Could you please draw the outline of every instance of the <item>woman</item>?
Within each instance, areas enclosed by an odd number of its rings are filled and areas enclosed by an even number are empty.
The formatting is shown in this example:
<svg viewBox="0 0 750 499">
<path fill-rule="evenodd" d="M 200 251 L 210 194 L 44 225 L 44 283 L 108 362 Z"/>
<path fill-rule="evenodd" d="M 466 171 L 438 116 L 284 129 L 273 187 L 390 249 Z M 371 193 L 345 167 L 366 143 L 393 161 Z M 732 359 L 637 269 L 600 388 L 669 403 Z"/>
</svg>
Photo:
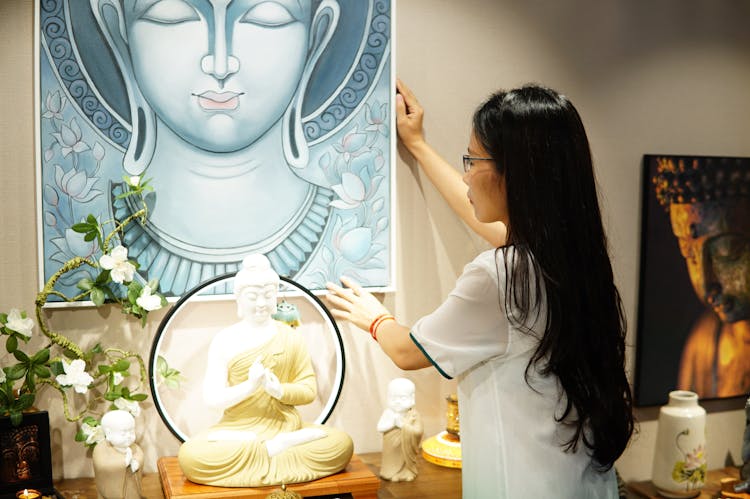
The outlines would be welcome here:
<svg viewBox="0 0 750 499">
<path fill-rule="evenodd" d="M 294 406 L 312 402 L 316 395 L 316 380 L 304 340 L 283 323 L 273 320 L 272 315 L 276 310 L 279 278 L 264 255 L 255 254 L 246 257 L 234 281 L 234 291 L 241 321 L 220 331 L 211 342 L 203 386 L 204 398 L 208 406 L 225 409 L 221 420 L 206 431 L 185 442 L 181 447 L 178 456 L 180 465 L 187 478 L 196 483 L 228 487 L 249 487 L 295 483 L 312 480 L 333 474 L 345 468 L 354 450 L 351 438 L 343 432 L 331 427 L 304 423 Z"/>
<path fill-rule="evenodd" d="M 431 314 L 419 320 L 411 329 L 398 323 L 374 297 L 343 276 L 344 288 L 329 283 L 329 298 L 335 316 L 370 331 L 388 356 L 402 369 L 419 369 L 433 364 L 444 377 L 457 378 L 461 420 L 463 497 L 530 497 L 585 498 L 618 497 L 613 464 L 624 450 L 633 430 L 632 401 L 624 367 L 625 321 L 613 276 L 599 209 L 589 146 L 579 114 L 567 98 L 541 86 L 527 86 L 493 95 L 476 111 L 462 178 L 469 191 L 461 190 L 458 174 L 425 142 L 421 127 L 423 113 L 412 93 L 399 81 L 397 101 L 397 124 L 400 138 L 457 213 L 498 248 L 482 253 L 466 267 L 448 298 Z"/>
</svg>

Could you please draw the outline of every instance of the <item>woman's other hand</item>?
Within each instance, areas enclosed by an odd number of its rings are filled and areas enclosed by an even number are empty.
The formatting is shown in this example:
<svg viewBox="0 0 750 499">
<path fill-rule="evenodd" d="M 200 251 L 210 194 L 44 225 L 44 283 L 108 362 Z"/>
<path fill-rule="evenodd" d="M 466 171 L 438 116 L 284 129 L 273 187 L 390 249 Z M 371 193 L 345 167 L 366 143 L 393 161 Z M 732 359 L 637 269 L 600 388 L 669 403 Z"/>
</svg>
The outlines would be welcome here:
<svg viewBox="0 0 750 499">
<path fill-rule="evenodd" d="M 396 100 L 396 121 L 398 136 L 407 149 L 414 154 L 414 148 L 425 142 L 423 130 L 423 117 L 424 113 L 423 109 L 412 92 L 402 81 L 397 79 L 396 84 L 397 91 Z"/>
<path fill-rule="evenodd" d="M 378 316 L 389 313 L 386 307 L 376 298 L 370 293 L 362 289 L 357 283 L 350 279 L 342 276 L 341 281 L 345 287 L 342 287 L 332 283 L 327 283 L 327 288 L 329 292 L 326 299 L 332 307 L 331 311 L 334 317 L 338 319 L 350 321 L 358 327 L 366 331 L 368 331 L 372 323 Z"/>
</svg>

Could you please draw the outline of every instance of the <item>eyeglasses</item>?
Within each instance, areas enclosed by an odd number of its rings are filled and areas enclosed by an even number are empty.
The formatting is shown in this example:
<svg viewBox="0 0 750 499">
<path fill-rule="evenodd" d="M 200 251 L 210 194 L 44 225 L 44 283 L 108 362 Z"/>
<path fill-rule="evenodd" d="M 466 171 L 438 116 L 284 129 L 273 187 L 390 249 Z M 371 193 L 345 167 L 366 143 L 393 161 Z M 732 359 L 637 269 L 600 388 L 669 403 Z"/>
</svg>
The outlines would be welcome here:
<svg viewBox="0 0 750 499">
<path fill-rule="evenodd" d="M 473 157 L 466 155 L 462 155 L 464 172 L 468 173 L 474 165 L 474 161 L 493 161 L 493 158 Z"/>
</svg>

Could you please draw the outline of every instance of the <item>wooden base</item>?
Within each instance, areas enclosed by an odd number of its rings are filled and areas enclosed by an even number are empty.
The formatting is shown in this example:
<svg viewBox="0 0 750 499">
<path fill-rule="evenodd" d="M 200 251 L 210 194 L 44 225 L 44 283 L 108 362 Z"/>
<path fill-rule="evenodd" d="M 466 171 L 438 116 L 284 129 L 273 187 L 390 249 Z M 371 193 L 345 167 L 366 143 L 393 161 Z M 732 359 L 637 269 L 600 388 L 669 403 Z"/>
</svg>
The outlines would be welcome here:
<svg viewBox="0 0 750 499">
<path fill-rule="evenodd" d="M 350 493 L 354 499 L 376 499 L 380 481 L 369 469 L 355 453 L 346 469 L 333 475 L 310 482 L 287 485 L 287 489 L 298 493 L 304 497 L 310 497 Z M 184 498 L 197 499 L 224 498 L 240 497 L 247 498 L 264 498 L 279 487 L 233 488 L 218 487 L 196 484 L 188 480 L 184 475 L 179 465 L 177 457 L 163 457 L 158 460 L 157 465 L 165 498 L 170 499 Z"/>
</svg>

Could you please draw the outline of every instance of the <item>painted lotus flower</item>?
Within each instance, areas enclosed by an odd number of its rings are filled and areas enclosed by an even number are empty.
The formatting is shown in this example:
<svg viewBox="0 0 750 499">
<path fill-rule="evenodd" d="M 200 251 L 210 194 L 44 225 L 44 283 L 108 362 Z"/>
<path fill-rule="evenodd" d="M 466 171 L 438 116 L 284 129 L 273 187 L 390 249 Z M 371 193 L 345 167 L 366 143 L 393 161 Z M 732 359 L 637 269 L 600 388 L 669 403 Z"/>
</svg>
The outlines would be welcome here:
<svg viewBox="0 0 750 499">
<path fill-rule="evenodd" d="M 66 157 L 72 153 L 80 153 L 90 149 L 89 145 L 84 142 L 81 129 L 75 118 L 71 119 L 69 126 L 61 123 L 59 132 L 53 132 L 52 135 L 61 147 L 61 151 L 64 157 Z"/>
<path fill-rule="evenodd" d="M 365 119 L 369 125 L 364 129 L 367 131 L 372 131 L 377 132 L 384 136 L 387 136 L 388 128 L 388 108 L 387 104 L 378 105 L 377 101 L 371 106 L 368 104 L 365 105 Z"/>
<path fill-rule="evenodd" d="M 90 201 L 102 193 L 102 192 L 93 188 L 98 179 L 95 176 L 89 177 L 85 171 L 72 168 L 66 173 L 59 164 L 55 164 L 55 183 L 60 190 L 75 200 L 82 203 Z"/>
<path fill-rule="evenodd" d="M 99 263 L 102 268 L 110 271 L 110 275 L 113 281 L 119 284 L 132 281 L 136 269 L 134 265 L 127 260 L 127 248 L 120 245 L 112 250 L 110 254 L 105 254 L 99 259 Z"/>
<path fill-rule="evenodd" d="M 64 231 L 64 237 L 52 238 L 51 242 L 56 246 L 59 251 L 51 256 L 50 258 L 61 263 L 65 263 L 69 259 L 75 256 L 80 256 L 84 258 L 88 258 L 98 251 L 98 244 L 96 240 L 90 241 L 85 241 L 83 235 L 69 228 Z"/>
<path fill-rule="evenodd" d="M 365 185 L 361 179 L 353 173 L 346 172 L 341 175 L 341 183 L 337 185 L 332 186 L 332 190 L 338 195 L 340 199 L 335 200 L 330 203 L 331 206 L 341 209 L 350 209 L 358 207 L 365 199 L 367 193 Z"/>
<path fill-rule="evenodd" d="M 352 158 L 366 152 L 362 150 L 365 146 L 367 142 L 367 134 L 363 132 L 359 132 L 357 126 L 343 136 L 340 142 L 333 144 L 334 149 L 338 152 L 342 154 L 344 161 L 348 163 Z"/>
<path fill-rule="evenodd" d="M 67 100 L 63 95 L 62 97 L 59 91 L 48 92 L 45 98 L 45 111 L 42 115 L 43 118 L 63 120 L 62 112 L 66 106 Z"/>
<path fill-rule="evenodd" d="M 72 386 L 77 393 L 86 393 L 88 387 L 93 381 L 92 377 L 86 370 L 86 366 L 84 360 L 80 359 L 76 359 L 69 363 L 64 359 L 62 359 L 64 374 L 61 374 L 56 377 L 57 382 L 62 386 Z"/>
</svg>

